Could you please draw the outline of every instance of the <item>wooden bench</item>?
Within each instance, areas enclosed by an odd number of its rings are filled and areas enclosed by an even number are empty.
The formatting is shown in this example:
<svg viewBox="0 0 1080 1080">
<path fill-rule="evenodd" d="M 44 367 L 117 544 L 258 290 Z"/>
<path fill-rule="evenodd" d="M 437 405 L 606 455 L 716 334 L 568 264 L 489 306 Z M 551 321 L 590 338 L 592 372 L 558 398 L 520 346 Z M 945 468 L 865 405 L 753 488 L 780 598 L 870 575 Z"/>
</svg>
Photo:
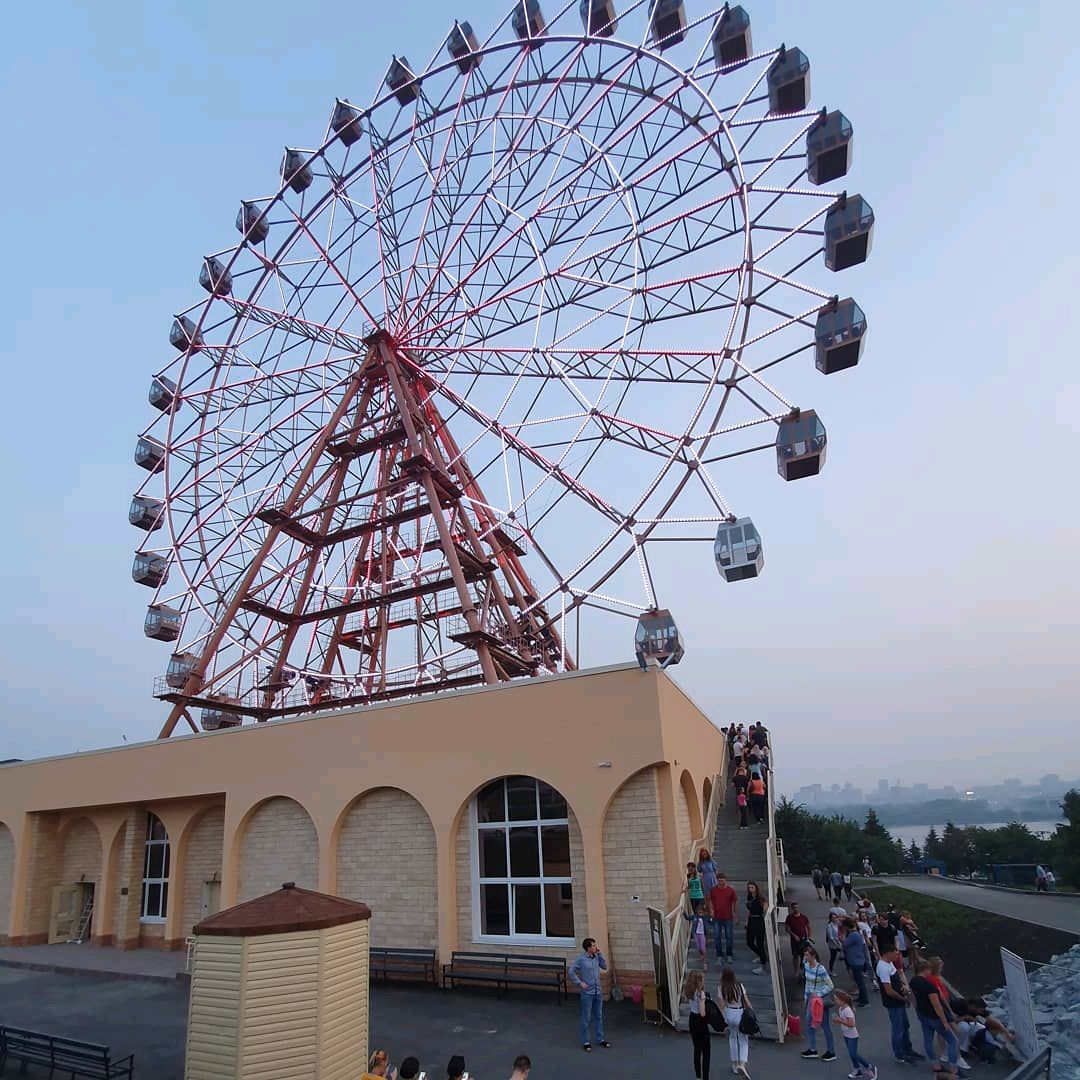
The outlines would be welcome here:
<svg viewBox="0 0 1080 1080">
<path fill-rule="evenodd" d="M 109 1048 L 101 1045 L 7 1026 L 0 1026 L 0 1073 L 4 1070 L 9 1059 L 22 1062 L 23 1072 L 27 1064 L 41 1065 L 50 1068 L 50 1077 L 56 1071 L 68 1074 L 71 1078 L 84 1077 L 102 1080 L 125 1077 L 131 1080 L 133 1074 L 134 1054 L 117 1061 L 111 1060 Z"/>
<path fill-rule="evenodd" d="M 532 986 L 556 989 L 560 1005 L 567 995 L 567 968 L 565 958 L 548 956 L 453 951 L 451 963 L 442 965 L 443 988 L 453 988 L 458 981 L 494 983 L 500 994 L 511 986 Z"/>
<path fill-rule="evenodd" d="M 369 951 L 369 970 L 372 978 L 390 979 L 397 978 L 430 980 L 433 985 L 438 987 L 436 953 L 434 949 L 389 948 L 371 947 Z"/>
</svg>

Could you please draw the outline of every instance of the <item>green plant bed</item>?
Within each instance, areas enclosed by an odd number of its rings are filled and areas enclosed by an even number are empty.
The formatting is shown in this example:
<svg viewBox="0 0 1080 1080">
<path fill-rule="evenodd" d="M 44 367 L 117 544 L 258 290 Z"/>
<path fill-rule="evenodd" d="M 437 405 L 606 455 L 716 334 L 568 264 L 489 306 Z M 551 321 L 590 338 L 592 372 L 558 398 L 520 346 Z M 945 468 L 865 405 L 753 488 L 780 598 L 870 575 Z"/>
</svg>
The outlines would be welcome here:
<svg viewBox="0 0 1080 1080">
<path fill-rule="evenodd" d="M 1004 984 L 999 948 L 1003 946 L 1023 958 L 1045 964 L 1078 942 L 1080 938 L 1068 932 L 1040 926 L 911 891 L 898 886 L 871 881 L 859 889 L 872 898 L 877 910 L 885 911 L 891 902 L 900 911 L 909 910 L 926 945 L 925 956 L 942 956 L 945 961 L 945 976 L 960 992 L 968 995 L 983 994 Z"/>
</svg>

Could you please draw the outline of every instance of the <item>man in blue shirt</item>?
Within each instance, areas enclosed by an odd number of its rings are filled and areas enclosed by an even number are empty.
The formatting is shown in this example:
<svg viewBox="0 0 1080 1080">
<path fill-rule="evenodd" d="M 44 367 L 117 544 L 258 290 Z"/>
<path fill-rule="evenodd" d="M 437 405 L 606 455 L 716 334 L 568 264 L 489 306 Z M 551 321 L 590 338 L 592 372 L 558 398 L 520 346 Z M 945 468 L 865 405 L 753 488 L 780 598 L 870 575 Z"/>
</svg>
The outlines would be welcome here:
<svg viewBox="0 0 1080 1080">
<path fill-rule="evenodd" d="M 580 1031 L 583 1050 L 591 1053 L 590 1022 L 594 1022 L 597 1044 L 607 1049 L 611 1044 L 604 1039 L 602 1009 L 602 995 L 600 972 L 607 970 L 607 962 L 593 938 L 585 938 L 582 944 L 583 952 L 572 964 L 569 970 L 570 979 L 580 990 Z"/>
<path fill-rule="evenodd" d="M 869 964 L 869 956 L 865 940 L 854 919 L 847 918 L 842 922 L 842 946 L 846 963 L 858 989 L 858 1005 L 863 1006 L 869 1005 L 869 999 L 866 981 L 866 971 Z"/>
</svg>

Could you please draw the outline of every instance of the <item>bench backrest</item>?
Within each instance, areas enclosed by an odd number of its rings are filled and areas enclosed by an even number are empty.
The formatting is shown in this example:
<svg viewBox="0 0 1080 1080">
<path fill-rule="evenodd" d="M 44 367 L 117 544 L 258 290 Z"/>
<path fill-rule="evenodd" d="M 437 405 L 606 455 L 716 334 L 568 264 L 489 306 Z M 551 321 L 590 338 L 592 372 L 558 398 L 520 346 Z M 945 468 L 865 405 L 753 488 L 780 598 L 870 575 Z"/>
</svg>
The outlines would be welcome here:
<svg viewBox="0 0 1080 1080">
<path fill-rule="evenodd" d="M 100 1066 L 105 1076 L 109 1061 L 109 1048 L 103 1045 L 12 1027 L 4 1025 L 0 1030 L 0 1043 L 5 1053 L 18 1058 L 28 1058 L 34 1061 L 47 1063 L 61 1069 L 93 1064 Z"/>
<path fill-rule="evenodd" d="M 521 969 L 566 971 L 566 958 L 549 956 L 529 956 L 517 954 L 464 952 L 454 951 L 452 957 L 452 964 L 462 963 L 465 967 L 473 963 L 479 966 L 493 966 L 498 965 L 508 969 L 514 968 Z"/>
<path fill-rule="evenodd" d="M 436 951 L 432 949 L 416 949 L 371 947 L 369 951 L 371 955 L 381 958 L 396 958 L 434 961 Z"/>
</svg>

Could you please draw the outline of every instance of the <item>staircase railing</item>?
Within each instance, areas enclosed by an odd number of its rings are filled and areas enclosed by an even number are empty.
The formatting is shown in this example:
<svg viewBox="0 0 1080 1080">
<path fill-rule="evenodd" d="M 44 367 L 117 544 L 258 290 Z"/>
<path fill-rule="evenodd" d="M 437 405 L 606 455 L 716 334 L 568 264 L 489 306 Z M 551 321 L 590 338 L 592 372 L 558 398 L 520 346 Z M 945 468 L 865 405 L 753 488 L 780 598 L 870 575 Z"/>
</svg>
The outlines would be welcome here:
<svg viewBox="0 0 1080 1080">
<path fill-rule="evenodd" d="M 770 958 L 769 971 L 777 1023 L 777 1042 L 783 1042 L 786 1036 L 789 1012 L 783 974 L 783 960 L 781 956 L 779 922 L 778 897 L 784 883 L 783 863 L 781 842 L 776 838 L 775 821 L 775 788 L 776 762 L 771 738 L 768 742 L 769 754 L 769 767 L 767 793 L 767 812 L 768 834 L 765 841 L 766 851 L 768 891 L 768 907 L 766 919 L 766 947 Z"/>
<path fill-rule="evenodd" d="M 683 902 L 681 892 L 677 905 L 665 917 L 668 952 L 667 962 L 671 992 L 671 1010 L 674 1016 L 666 1018 L 673 1026 L 677 1025 L 679 1011 L 686 975 L 690 928 L 689 921 L 683 918 Z M 718 814 L 725 801 L 728 767 L 728 749 L 725 741 L 721 771 L 712 778 L 712 789 L 702 824 L 705 835 L 692 841 L 685 853 L 684 863 L 697 862 L 697 854 L 702 846 L 712 850 L 712 838 L 715 834 Z"/>
</svg>

